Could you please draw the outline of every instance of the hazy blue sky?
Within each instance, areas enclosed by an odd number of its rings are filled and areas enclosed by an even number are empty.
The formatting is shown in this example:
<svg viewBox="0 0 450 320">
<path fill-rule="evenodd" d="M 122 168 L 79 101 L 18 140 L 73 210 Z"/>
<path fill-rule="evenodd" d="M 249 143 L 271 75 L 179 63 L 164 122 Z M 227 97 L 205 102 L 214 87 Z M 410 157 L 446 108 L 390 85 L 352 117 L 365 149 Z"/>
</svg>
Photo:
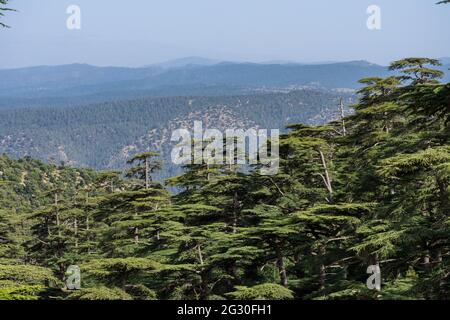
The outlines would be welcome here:
<svg viewBox="0 0 450 320">
<path fill-rule="evenodd" d="M 363 59 L 382 64 L 406 56 L 422 56 L 439 57 L 450 56 L 450 5 L 435 6 L 436 0 L 219 0 L 134 0 L 130 1 L 108 0 L 11 0 L 10 6 L 19 9 L 18 13 L 8 13 L 4 21 L 13 28 L 0 30 L 0 68 L 36 65 L 48 65 L 72 63 L 86 63 L 98 65 L 138 66 L 186 56 L 200 56 L 223 60 L 253 61 L 288 60 L 303 62 L 358 60 Z M 82 29 L 69 31 L 66 27 L 66 8 L 73 3 L 82 9 Z M 368 16 L 366 8 L 374 3 L 382 9 L 382 30 L 372 31 L 365 26 Z"/>
</svg>

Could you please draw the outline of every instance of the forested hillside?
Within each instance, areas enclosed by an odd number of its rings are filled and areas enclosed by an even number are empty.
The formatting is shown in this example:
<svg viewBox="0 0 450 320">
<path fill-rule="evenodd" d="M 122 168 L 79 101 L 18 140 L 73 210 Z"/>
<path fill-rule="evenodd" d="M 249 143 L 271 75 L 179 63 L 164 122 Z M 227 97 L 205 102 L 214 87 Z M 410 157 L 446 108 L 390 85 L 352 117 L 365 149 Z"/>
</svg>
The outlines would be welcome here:
<svg viewBox="0 0 450 320">
<path fill-rule="evenodd" d="M 163 184 L 151 180 L 149 174 L 157 173 L 160 166 L 156 154 L 149 152 L 132 156 L 128 179 L 115 172 L 98 173 L 44 164 L 31 159 L 11 160 L 5 156 L 0 159 L 0 253 L 0 299 L 123 299 L 127 300 L 180 299 L 450 299 L 450 218 L 450 84 L 438 83 L 443 74 L 435 69 L 439 62 L 431 59 L 413 58 L 392 63 L 393 76 L 361 79 L 360 99 L 353 106 L 354 112 L 346 117 L 326 124 L 311 121 L 311 117 L 287 119 L 283 116 L 274 118 L 291 125 L 280 141 L 280 172 L 274 176 L 260 176 L 257 170 L 242 172 L 239 167 L 201 164 L 187 166 L 183 174 L 170 178 Z M 36 123 L 29 135 L 34 138 L 42 127 L 48 131 L 44 139 L 55 139 L 64 134 L 57 126 L 64 126 L 68 136 L 104 129 L 92 115 L 96 112 L 107 120 L 111 108 L 126 122 L 129 117 L 148 119 L 139 107 L 130 106 L 125 109 L 108 104 L 77 113 L 72 109 L 42 113 L 11 113 L 0 127 L 16 125 L 26 129 L 29 116 Z M 79 265 L 82 277 L 82 290 L 70 291 L 64 285 L 68 265 Z M 381 292 L 366 288 L 367 266 L 380 266 L 382 281 Z M 77 132 L 70 129 L 77 117 L 92 121 L 92 127 L 84 127 Z M 179 104 L 166 105 L 163 117 L 190 102 L 182 99 Z M 106 139 L 98 141 L 96 152 L 100 154 L 106 150 Z M 279 95 L 279 103 L 289 106 L 288 95 Z M 169 193 L 166 187 L 176 187 L 182 191 L 175 196 Z M 120 131 L 120 126 L 107 122 L 113 130 Z M 201 101 L 191 101 L 196 108 L 205 104 Z M 245 115 L 248 109 L 241 106 L 237 111 Z M 229 99 L 229 105 L 235 105 L 237 97 Z M 265 120 L 268 113 L 261 112 L 257 115 Z M 267 99 L 263 95 L 247 99 Z M 139 136 L 132 126 L 128 129 Z"/>
<path fill-rule="evenodd" d="M 335 118 L 339 113 L 339 101 L 342 97 L 346 106 L 354 102 L 354 96 L 347 94 L 339 94 L 316 90 L 298 90 L 286 93 L 254 94 L 248 95 L 209 97 L 199 96 L 152 98 L 146 98 L 73 107 L 21 108 L 0 110 L 0 153 L 5 153 L 14 158 L 26 156 L 59 164 L 63 162 L 68 165 L 101 169 L 122 169 L 129 157 L 136 153 L 145 152 L 149 148 L 160 153 L 162 157 L 168 164 L 159 176 L 168 177 L 178 171 L 170 166 L 171 132 L 182 127 L 192 129 L 194 121 L 203 121 L 208 128 L 240 128 L 247 129 L 251 127 L 270 128 L 284 128 L 285 124 L 301 122 L 311 124 L 322 124 Z"/>
</svg>

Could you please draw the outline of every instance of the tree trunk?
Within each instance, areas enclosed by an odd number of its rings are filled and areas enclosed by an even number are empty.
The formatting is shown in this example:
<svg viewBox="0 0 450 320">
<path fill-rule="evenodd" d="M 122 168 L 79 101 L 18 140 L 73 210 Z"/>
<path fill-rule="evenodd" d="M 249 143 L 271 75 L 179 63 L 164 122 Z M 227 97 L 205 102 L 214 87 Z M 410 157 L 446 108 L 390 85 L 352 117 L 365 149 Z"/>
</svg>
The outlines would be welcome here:
<svg viewBox="0 0 450 320">
<path fill-rule="evenodd" d="M 348 265 L 345 265 L 343 268 L 343 279 L 346 280 L 348 279 Z"/>
<path fill-rule="evenodd" d="M 288 282 L 286 268 L 284 262 L 283 256 L 281 250 L 281 248 L 279 244 L 277 244 L 276 247 L 276 251 L 277 259 L 276 264 L 279 271 L 280 280 L 280 284 L 285 287 L 289 286 L 288 285 Z"/>
<path fill-rule="evenodd" d="M 75 243 L 75 248 L 78 248 L 78 222 L 76 216 L 74 219 L 74 227 Z"/>
<path fill-rule="evenodd" d="M 134 231 L 134 240 L 135 244 L 139 244 L 139 228 L 136 227 Z"/>
<path fill-rule="evenodd" d="M 203 257 L 200 244 L 198 245 L 197 246 L 198 256 L 200 264 L 201 265 L 202 265 L 203 267 L 204 263 Z"/>
<path fill-rule="evenodd" d="M 148 158 L 145 158 L 145 186 L 148 191 L 149 188 L 149 167 Z"/>
<path fill-rule="evenodd" d="M 137 227 L 135 227 L 134 234 L 134 240 L 135 244 L 139 244 L 139 228 Z M 138 213 L 136 211 L 135 216 L 136 219 L 138 217 Z"/>
<path fill-rule="evenodd" d="M 56 219 L 56 223 L 58 231 L 58 236 L 62 237 L 61 236 L 60 223 L 60 219 L 58 207 L 58 195 L 56 192 L 55 197 L 55 203 Z"/>
<path fill-rule="evenodd" d="M 323 290 L 325 288 L 326 280 L 326 269 L 324 264 L 321 264 L 319 272 L 319 276 L 320 290 Z"/>
<path fill-rule="evenodd" d="M 441 248 L 439 248 L 435 250 L 434 259 L 434 267 L 437 269 L 441 267 L 443 261 L 442 252 Z M 444 287 L 446 283 L 445 279 L 443 278 L 441 278 L 439 282 L 439 291 L 442 293 Z"/>
<path fill-rule="evenodd" d="M 236 234 L 237 230 L 237 213 L 239 204 L 238 201 L 238 196 L 237 192 L 234 193 L 233 208 L 233 215 L 232 230 L 233 234 Z"/>
<path fill-rule="evenodd" d="M 333 201 L 333 195 L 332 180 L 331 180 L 327 164 L 323 153 L 320 149 L 318 150 L 320 155 L 322 164 L 325 174 L 325 176 L 322 176 L 324 180 L 324 182 L 329 194 L 329 202 L 332 203 Z"/>
<path fill-rule="evenodd" d="M 442 212 L 448 212 L 450 209 L 450 200 L 446 191 L 448 186 L 442 178 L 436 175 L 435 179 L 439 190 L 440 205 Z"/>
<path fill-rule="evenodd" d="M 319 250 L 319 255 L 322 261 L 320 266 L 319 273 L 319 278 L 320 290 L 322 290 L 325 288 L 326 282 L 326 269 L 324 261 L 324 257 L 326 253 L 326 250 L 324 246 L 321 246 Z"/>
<path fill-rule="evenodd" d="M 208 276 L 206 272 L 202 272 L 201 275 L 201 289 L 200 300 L 205 300 L 208 298 L 209 294 L 209 280 Z"/>
<path fill-rule="evenodd" d="M 46 217 L 45 221 L 46 221 L 47 228 L 47 232 L 48 236 L 51 236 L 51 230 L 50 223 L 51 223 L 50 219 Z"/>
<path fill-rule="evenodd" d="M 89 200 L 89 192 L 86 192 L 86 211 L 85 209 L 86 219 L 85 223 L 86 225 L 86 242 L 89 243 L 89 238 L 90 240 L 89 233 L 90 226 L 89 213 L 87 210 L 88 210 Z M 87 246 L 87 253 L 90 254 L 90 247 L 88 243 Z"/>
<path fill-rule="evenodd" d="M 89 243 L 90 237 L 89 238 L 90 223 L 89 216 L 87 216 L 86 219 L 86 227 L 87 235 L 86 239 L 88 243 Z M 87 253 L 90 254 L 91 254 L 91 252 L 89 244 L 88 244 L 87 247 Z"/>
<path fill-rule="evenodd" d="M 430 259 L 431 259 L 429 251 L 427 249 L 427 251 L 423 259 L 424 268 L 427 270 L 429 270 L 430 266 Z"/>
<path fill-rule="evenodd" d="M 344 109 L 343 100 L 341 97 L 340 102 L 340 108 L 341 116 L 342 128 L 342 132 L 343 136 L 346 136 L 347 134 L 345 119 L 345 114 Z"/>
</svg>

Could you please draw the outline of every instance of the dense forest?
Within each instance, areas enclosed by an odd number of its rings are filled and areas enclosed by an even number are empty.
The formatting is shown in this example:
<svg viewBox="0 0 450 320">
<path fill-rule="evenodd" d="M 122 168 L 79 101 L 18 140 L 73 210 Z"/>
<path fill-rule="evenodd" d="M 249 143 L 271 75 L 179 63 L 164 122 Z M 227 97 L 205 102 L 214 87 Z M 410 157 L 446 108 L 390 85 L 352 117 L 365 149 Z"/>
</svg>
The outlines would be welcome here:
<svg viewBox="0 0 450 320">
<path fill-rule="evenodd" d="M 150 152 L 133 155 L 127 175 L 46 164 L 27 158 L 12 160 L 6 156 L 0 157 L 0 299 L 81 299 L 85 300 L 214 299 L 450 299 L 450 84 L 441 84 L 437 59 L 409 58 L 391 64 L 393 76 L 361 79 L 360 101 L 353 105 L 353 114 L 323 125 L 292 124 L 280 142 L 280 172 L 274 176 L 260 176 L 257 165 L 250 172 L 239 167 L 199 164 L 185 166 L 184 173 L 160 183 L 151 178 L 162 167 L 157 154 Z M 367 269 L 371 265 L 380 266 L 382 278 L 381 290 L 369 290 L 366 285 Z M 67 267 L 77 264 L 81 271 L 81 290 L 69 290 Z M 181 192 L 170 194 L 168 187 L 175 187 Z"/>
<path fill-rule="evenodd" d="M 10 108 L 0 111 L 0 153 L 5 153 L 15 159 L 27 156 L 44 161 L 51 161 L 58 164 L 62 161 L 69 165 L 81 167 L 88 167 L 101 170 L 122 169 L 129 155 L 126 150 L 131 150 L 135 153 L 144 152 L 149 148 L 159 153 L 166 164 L 158 177 L 166 178 L 179 172 L 170 165 L 171 131 L 180 128 L 192 128 L 194 121 L 203 121 L 208 128 L 241 128 L 246 130 L 251 127 L 271 128 L 282 128 L 288 123 L 323 124 L 339 115 L 339 101 L 342 97 L 345 107 L 355 101 L 353 94 L 339 94 L 327 91 L 306 89 L 292 91 L 285 93 L 256 93 L 243 95 L 219 96 L 152 97 L 76 106 Z"/>
</svg>

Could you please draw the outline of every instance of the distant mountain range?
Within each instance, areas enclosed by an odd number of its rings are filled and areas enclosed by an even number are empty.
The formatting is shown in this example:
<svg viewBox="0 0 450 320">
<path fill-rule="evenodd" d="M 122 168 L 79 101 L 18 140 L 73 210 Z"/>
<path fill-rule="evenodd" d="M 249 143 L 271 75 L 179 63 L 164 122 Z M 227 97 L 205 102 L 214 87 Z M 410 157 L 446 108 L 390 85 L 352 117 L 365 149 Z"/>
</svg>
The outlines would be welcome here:
<svg viewBox="0 0 450 320">
<path fill-rule="evenodd" d="M 307 88 L 332 90 L 341 89 L 356 89 L 360 87 L 358 80 L 370 76 L 386 76 L 390 74 L 386 67 L 363 61 L 315 64 L 283 63 L 247 63 L 225 62 L 195 57 L 190 57 L 139 68 L 111 67 L 99 67 L 83 64 L 77 64 L 57 66 L 42 66 L 26 68 L 0 70 L 0 107 L 33 106 L 52 106 L 81 104 L 156 96 L 184 96 L 188 95 L 205 96 L 246 94 L 259 91 L 275 91 L 288 88 L 292 89 Z M 450 67 L 450 58 L 443 61 L 448 64 L 441 68 L 447 72 Z M 450 81 L 448 71 L 445 80 Z"/>
<path fill-rule="evenodd" d="M 176 59 L 150 65 L 151 66 L 157 66 L 162 68 L 166 68 L 166 69 L 183 67 L 196 65 L 197 66 L 209 66 L 217 64 L 224 62 L 223 61 L 211 59 L 200 57 L 186 57 L 184 58 Z"/>
<path fill-rule="evenodd" d="M 204 96 L 246 94 L 258 91 L 276 91 L 287 88 L 294 89 L 302 88 L 329 89 L 336 89 L 340 88 L 355 89 L 359 87 L 358 80 L 368 76 L 385 76 L 389 73 L 385 67 L 363 61 L 311 65 L 293 64 L 268 64 L 221 62 L 198 58 L 188 58 L 140 68 L 108 67 L 99 67 L 83 64 L 77 64 L 58 66 L 43 66 L 27 68 L 0 70 L 0 107 L 11 107 L 20 106 L 81 104 L 153 96 L 184 96 L 189 95 Z"/>
</svg>

